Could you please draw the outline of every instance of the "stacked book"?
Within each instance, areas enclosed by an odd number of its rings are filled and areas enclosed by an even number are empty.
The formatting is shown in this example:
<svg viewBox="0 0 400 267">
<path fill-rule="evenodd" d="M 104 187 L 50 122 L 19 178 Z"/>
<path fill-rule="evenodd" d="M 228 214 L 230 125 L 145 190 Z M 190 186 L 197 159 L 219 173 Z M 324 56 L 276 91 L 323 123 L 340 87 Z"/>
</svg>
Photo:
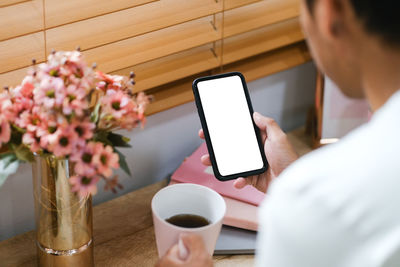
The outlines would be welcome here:
<svg viewBox="0 0 400 267">
<path fill-rule="evenodd" d="M 250 186 L 240 189 L 241 190 L 234 188 L 233 181 L 221 182 L 215 178 L 211 167 L 207 167 L 202 164 L 200 160 L 201 156 L 208 153 L 207 148 L 204 142 L 192 155 L 187 158 L 173 174 L 171 178 L 171 183 L 192 183 L 202 185 L 210 188 L 221 194 L 225 200 L 227 207 L 227 209 L 223 224 L 226 225 L 253 231 L 257 231 L 258 225 L 257 215 L 258 207 L 264 198 L 265 194 Z"/>
</svg>

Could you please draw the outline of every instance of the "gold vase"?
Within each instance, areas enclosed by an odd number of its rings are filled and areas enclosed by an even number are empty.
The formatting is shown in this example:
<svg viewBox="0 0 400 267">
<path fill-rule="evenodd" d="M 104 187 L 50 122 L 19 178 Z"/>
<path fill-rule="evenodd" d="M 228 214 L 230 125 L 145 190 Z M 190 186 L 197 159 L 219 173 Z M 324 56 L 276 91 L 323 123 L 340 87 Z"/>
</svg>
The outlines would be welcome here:
<svg viewBox="0 0 400 267">
<path fill-rule="evenodd" d="M 67 159 L 59 159 L 54 156 L 35 156 L 35 160 L 32 164 L 33 178 L 33 189 L 35 205 L 36 233 L 37 258 L 39 266 L 55 266 L 59 267 L 70 266 L 76 267 L 85 266 L 94 266 L 93 254 L 92 223 L 92 206 L 91 197 L 81 198 L 76 194 L 71 191 L 71 187 L 69 183 L 69 177 L 73 175 L 73 169 Z"/>
</svg>

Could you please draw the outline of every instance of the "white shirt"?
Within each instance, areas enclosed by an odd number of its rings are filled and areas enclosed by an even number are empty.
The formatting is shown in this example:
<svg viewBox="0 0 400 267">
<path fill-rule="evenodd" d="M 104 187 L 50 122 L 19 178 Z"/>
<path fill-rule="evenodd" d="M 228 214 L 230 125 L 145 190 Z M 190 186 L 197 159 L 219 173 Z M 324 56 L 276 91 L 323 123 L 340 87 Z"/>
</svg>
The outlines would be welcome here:
<svg viewBox="0 0 400 267">
<path fill-rule="evenodd" d="M 397 91 L 384 106 L 377 111 L 370 122 L 349 134 L 338 143 L 322 148 L 299 159 L 280 175 L 272 184 L 265 200 L 260 209 L 260 224 L 256 266 L 282 267 L 400 267 L 400 91 Z"/>
</svg>

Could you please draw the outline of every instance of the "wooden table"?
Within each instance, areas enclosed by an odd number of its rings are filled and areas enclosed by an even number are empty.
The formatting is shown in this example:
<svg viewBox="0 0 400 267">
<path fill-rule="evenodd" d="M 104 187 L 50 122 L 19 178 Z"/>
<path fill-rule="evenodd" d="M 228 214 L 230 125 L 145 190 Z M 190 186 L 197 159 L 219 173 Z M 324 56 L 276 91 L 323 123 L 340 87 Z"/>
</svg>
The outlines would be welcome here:
<svg viewBox="0 0 400 267">
<path fill-rule="evenodd" d="M 167 181 L 162 181 L 157 183 L 127 194 L 94 207 L 94 257 L 96 266 L 154 266 L 157 260 L 157 254 L 150 205 L 153 195 L 159 190 L 167 184 Z M 0 267 L 17 266 L 36 266 L 36 252 L 34 240 L 34 232 L 30 231 L 7 240 L 0 242 Z M 254 266 L 254 255 L 234 255 L 232 256 L 214 256 L 214 262 L 216 267 L 229 266 Z M 307 153 L 310 149 L 307 137 L 304 134 L 304 129 L 299 129 L 288 134 L 289 138 L 292 142 L 300 155 Z"/>
</svg>

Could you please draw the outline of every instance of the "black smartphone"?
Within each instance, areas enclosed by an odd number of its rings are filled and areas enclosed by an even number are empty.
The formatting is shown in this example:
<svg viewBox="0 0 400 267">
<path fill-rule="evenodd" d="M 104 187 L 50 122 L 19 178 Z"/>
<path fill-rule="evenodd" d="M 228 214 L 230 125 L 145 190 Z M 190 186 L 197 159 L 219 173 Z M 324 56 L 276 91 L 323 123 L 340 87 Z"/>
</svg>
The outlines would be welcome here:
<svg viewBox="0 0 400 267">
<path fill-rule="evenodd" d="M 197 107 L 215 177 L 222 182 L 240 177 L 245 177 L 262 173 L 267 170 L 268 165 L 259 131 L 253 120 L 253 109 L 244 76 L 238 72 L 227 73 L 199 78 L 194 81 L 192 86 Z"/>
</svg>

